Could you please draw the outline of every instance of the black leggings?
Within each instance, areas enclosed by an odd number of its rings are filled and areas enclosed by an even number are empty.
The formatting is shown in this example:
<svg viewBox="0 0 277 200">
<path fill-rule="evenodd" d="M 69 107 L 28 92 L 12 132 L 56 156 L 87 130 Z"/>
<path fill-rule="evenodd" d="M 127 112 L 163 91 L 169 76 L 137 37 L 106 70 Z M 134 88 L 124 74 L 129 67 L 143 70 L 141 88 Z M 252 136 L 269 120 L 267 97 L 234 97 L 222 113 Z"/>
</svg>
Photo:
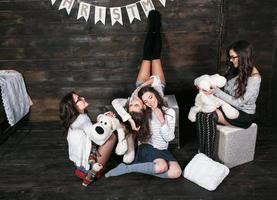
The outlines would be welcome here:
<svg viewBox="0 0 277 200">
<path fill-rule="evenodd" d="M 218 119 L 216 112 L 208 113 L 199 112 L 196 116 L 196 125 L 199 144 L 199 150 L 200 152 L 205 154 L 209 157 L 214 159 L 215 137 L 216 139 L 216 126 Z"/>
</svg>

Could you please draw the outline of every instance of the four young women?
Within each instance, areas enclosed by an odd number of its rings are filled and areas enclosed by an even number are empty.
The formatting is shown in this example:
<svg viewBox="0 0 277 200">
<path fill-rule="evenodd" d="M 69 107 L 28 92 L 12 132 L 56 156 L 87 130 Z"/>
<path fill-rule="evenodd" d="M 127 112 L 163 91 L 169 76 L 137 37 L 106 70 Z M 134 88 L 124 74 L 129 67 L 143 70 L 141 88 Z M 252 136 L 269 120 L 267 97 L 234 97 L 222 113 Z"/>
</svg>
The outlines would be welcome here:
<svg viewBox="0 0 277 200">
<path fill-rule="evenodd" d="M 125 129 L 138 143 L 134 161 L 130 164 L 122 163 L 104 175 L 107 177 L 114 176 L 132 172 L 137 172 L 144 173 L 163 178 L 178 178 L 182 171 L 180 166 L 168 149 L 168 143 L 174 139 L 175 121 L 176 117 L 175 112 L 172 108 L 168 108 L 163 98 L 164 94 L 165 79 L 160 58 L 162 44 L 160 32 L 160 15 L 158 11 L 154 10 L 149 13 L 148 22 L 148 32 L 145 39 L 143 54 L 143 60 L 137 78 L 136 85 L 136 89 L 128 99 L 116 99 L 111 102 L 113 106 L 125 125 Z M 256 100 L 259 92 L 261 77 L 253 62 L 253 53 L 252 46 L 246 41 L 241 40 L 234 43 L 227 49 L 228 58 L 227 63 L 228 69 L 225 75 L 228 81 L 224 89 L 214 88 L 212 92 L 218 97 L 225 101 L 239 110 L 239 117 L 232 120 L 228 119 L 220 109 L 213 113 L 197 113 L 197 130 L 199 141 L 199 150 L 213 158 L 215 127 L 217 123 L 225 125 L 232 125 L 244 128 L 248 128 L 254 120 L 254 116 L 256 107 Z M 92 147 L 91 141 L 88 139 L 87 134 L 91 129 L 92 124 L 86 110 L 88 104 L 83 97 L 72 91 L 62 99 L 60 105 L 60 117 L 66 130 L 68 143 L 69 157 L 74 163 L 76 167 L 75 174 L 82 178 L 90 169 L 89 160 Z M 110 155 L 117 137 L 113 134 L 111 138 L 104 144 L 98 148 L 97 161 L 104 166 Z M 115 115 L 109 111 L 108 115 Z"/>
</svg>

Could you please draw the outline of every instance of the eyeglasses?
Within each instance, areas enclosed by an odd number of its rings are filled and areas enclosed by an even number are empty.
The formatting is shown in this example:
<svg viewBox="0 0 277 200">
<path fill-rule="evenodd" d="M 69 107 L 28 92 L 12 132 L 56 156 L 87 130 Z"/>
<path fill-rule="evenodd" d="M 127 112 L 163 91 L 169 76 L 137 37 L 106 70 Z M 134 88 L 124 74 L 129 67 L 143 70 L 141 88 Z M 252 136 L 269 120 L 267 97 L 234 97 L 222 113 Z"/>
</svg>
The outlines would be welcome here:
<svg viewBox="0 0 277 200">
<path fill-rule="evenodd" d="M 230 60 L 234 60 L 239 57 L 237 56 L 230 56 L 229 58 Z"/>
<path fill-rule="evenodd" d="M 85 98 L 81 96 L 78 96 L 77 101 L 76 100 L 75 105 L 79 102 L 85 100 Z"/>
</svg>

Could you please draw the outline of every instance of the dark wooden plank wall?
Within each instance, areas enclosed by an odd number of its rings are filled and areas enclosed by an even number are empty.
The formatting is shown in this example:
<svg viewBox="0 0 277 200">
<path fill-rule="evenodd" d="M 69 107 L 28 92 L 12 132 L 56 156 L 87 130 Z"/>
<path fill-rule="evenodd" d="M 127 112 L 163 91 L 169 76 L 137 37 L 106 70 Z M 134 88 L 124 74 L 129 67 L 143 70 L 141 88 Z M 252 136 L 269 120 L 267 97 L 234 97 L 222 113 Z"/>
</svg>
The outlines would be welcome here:
<svg viewBox="0 0 277 200">
<path fill-rule="evenodd" d="M 97 114 L 109 108 L 111 100 L 115 97 L 127 97 L 133 88 L 142 54 L 143 42 L 146 31 L 146 19 L 140 6 L 139 7 L 142 20 L 129 24 L 126 12 L 123 12 L 124 27 L 118 24 L 112 27 L 108 15 L 106 27 L 101 24 L 94 25 L 93 18 L 87 23 L 82 20 L 76 20 L 78 6 L 74 6 L 69 17 L 65 10 L 58 11 L 59 1 L 52 7 L 49 0 L 40 0 L 24 1 L 1 1 L 0 12 L 0 64 L 1 68 L 12 68 L 21 72 L 24 76 L 30 95 L 34 102 L 31 115 L 31 121 L 47 121 L 58 120 L 58 103 L 61 97 L 68 91 L 75 90 L 86 96 L 92 105 L 90 111 Z M 193 97 L 191 93 L 195 91 L 192 85 L 194 77 L 206 72 L 216 72 L 216 63 L 217 49 L 219 0 L 193 0 L 168 1 L 165 9 L 157 0 L 153 0 L 155 6 L 163 15 L 163 62 L 168 84 L 167 93 L 175 93 L 181 106 L 187 103 L 193 104 Z M 105 1 L 94 1 L 95 4 L 107 6 L 116 6 L 135 2 L 134 0 L 124 1 L 119 0 Z"/>
<path fill-rule="evenodd" d="M 262 81 L 260 93 L 257 104 L 257 118 L 259 124 L 265 126 L 269 126 L 273 125 L 276 126 L 276 121 L 273 124 L 274 114 L 276 119 L 276 112 L 273 111 L 274 104 L 273 97 L 275 93 L 275 103 L 276 101 L 276 91 L 274 94 L 274 77 L 276 85 L 276 59 L 276 48 L 277 42 L 276 38 L 277 12 L 276 14 L 277 1 L 273 0 L 262 1 L 250 0 L 245 1 L 235 0 L 227 0 L 225 3 L 225 26 L 223 43 L 223 47 L 225 47 L 233 41 L 239 39 L 245 39 L 252 43 L 254 47 L 255 62 L 262 75 Z M 275 85 L 275 91 L 277 89 Z M 274 68 L 275 70 L 275 76 L 274 73 Z"/>
<path fill-rule="evenodd" d="M 273 102 L 277 102 L 277 9 L 275 12 L 275 16 L 274 23 L 275 21 L 274 29 L 274 33 L 275 37 L 274 44 L 273 61 Z M 277 104 L 275 103 L 273 103 L 273 108 L 274 122 L 277 122 Z M 276 126 L 277 126 L 277 123 L 272 123 Z"/>
<path fill-rule="evenodd" d="M 0 65 L 1 69 L 11 68 L 20 71 L 24 76 L 31 97 L 34 103 L 31 115 L 31 121 L 58 121 L 58 102 L 63 95 L 71 90 L 75 90 L 86 96 L 91 104 L 90 110 L 94 116 L 109 109 L 111 100 L 116 97 L 126 97 L 132 91 L 142 54 L 143 41 L 146 29 L 146 20 L 140 5 L 139 7 L 142 20 L 129 24 L 126 13 L 123 9 L 123 18 L 124 26 L 117 24 L 112 28 L 108 14 L 105 26 L 99 23 L 95 25 L 93 19 L 93 8 L 90 20 L 87 24 L 83 19 L 77 21 L 77 2 L 68 16 L 65 10 L 58 10 L 61 0 L 57 0 L 54 6 L 51 6 L 50 0 L 6 0 L 0 2 Z M 181 109 L 180 116 L 180 123 L 185 126 L 191 125 L 187 119 L 187 114 L 196 93 L 193 83 L 195 77 L 205 73 L 213 73 L 222 69 L 218 65 L 221 59 L 220 48 L 224 48 L 230 41 L 244 37 L 253 42 L 257 50 L 257 63 L 261 66 L 264 77 L 262 97 L 259 101 L 259 105 L 265 104 L 265 109 L 259 109 L 259 120 L 263 123 L 270 123 L 272 114 L 272 102 L 266 102 L 272 100 L 272 78 L 273 20 L 274 0 L 268 1 L 254 1 L 194 0 L 182 0 L 168 1 L 165 9 L 157 0 L 153 0 L 155 6 L 163 15 L 163 49 L 162 58 L 167 81 L 166 93 L 170 94 L 175 93 Z M 94 0 L 94 4 L 106 6 L 118 6 L 132 3 L 136 0 Z"/>
</svg>

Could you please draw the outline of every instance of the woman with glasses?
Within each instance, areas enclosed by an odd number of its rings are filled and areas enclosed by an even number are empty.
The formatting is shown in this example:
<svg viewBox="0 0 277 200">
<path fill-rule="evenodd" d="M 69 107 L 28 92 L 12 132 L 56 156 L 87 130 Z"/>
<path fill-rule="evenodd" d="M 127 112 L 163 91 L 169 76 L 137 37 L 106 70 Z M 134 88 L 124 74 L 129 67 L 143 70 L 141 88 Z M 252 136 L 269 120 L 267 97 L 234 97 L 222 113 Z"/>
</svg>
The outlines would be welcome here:
<svg viewBox="0 0 277 200">
<path fill-rule="evenodd" d="M 216 127 L 216 123 L 224 125 L 231 125 L 243 128 L 248 128 L 254 122 L 256 110 L 256 101 L 259 93 L 261 81 L 261 77 L 253 61 L 253 48 L 251 44 L 244 40 L 240 40 L 231 44 L 226 50 L 227 58 L 227 70 L 225 75 L 227 82 L 223 90 L 216 88 L 211 92 L 216 96 L 228 103 L 239 111 L 239 116 L 235 119 L 228 119 L 221 109 L 216 110 L 214 113 L 201 113 L 197 114 L 197 129 L 200 147 L 199 151 L 204 153 L 213 158 Z"/>
<path fill-rule="evenodd" d="M 87 110 L 88 104 L 84 97 L 80 96 L 76 92 L 72 91 L 63 97 L 61 101 L 59 106 L 60 118 L 62 122 L 63 127 L 65 128 L 65 132 L 67 136 L 68 147 L 69 155 L 69 159 L 74 162 L 76 168 L 75 173 L 79 178 L 83 179 L 83 184 L 88 185 L 93 179 L 87 177 L 91 169 L 90 161 L 95 160 L 103 166 L 107 163 L 113 148 L 116 141 L 116 137 L 113 133 L 111 136 L 104 144 L 100 146 L 96 150 L 96 145 L 92 143 L 88 137 L 89 133 L 93 130 L 92 126 L 93 124 L 89 118 Z M 100 176 L 100 173 L 92 175 L 96 176 Z"/>
</svg>

